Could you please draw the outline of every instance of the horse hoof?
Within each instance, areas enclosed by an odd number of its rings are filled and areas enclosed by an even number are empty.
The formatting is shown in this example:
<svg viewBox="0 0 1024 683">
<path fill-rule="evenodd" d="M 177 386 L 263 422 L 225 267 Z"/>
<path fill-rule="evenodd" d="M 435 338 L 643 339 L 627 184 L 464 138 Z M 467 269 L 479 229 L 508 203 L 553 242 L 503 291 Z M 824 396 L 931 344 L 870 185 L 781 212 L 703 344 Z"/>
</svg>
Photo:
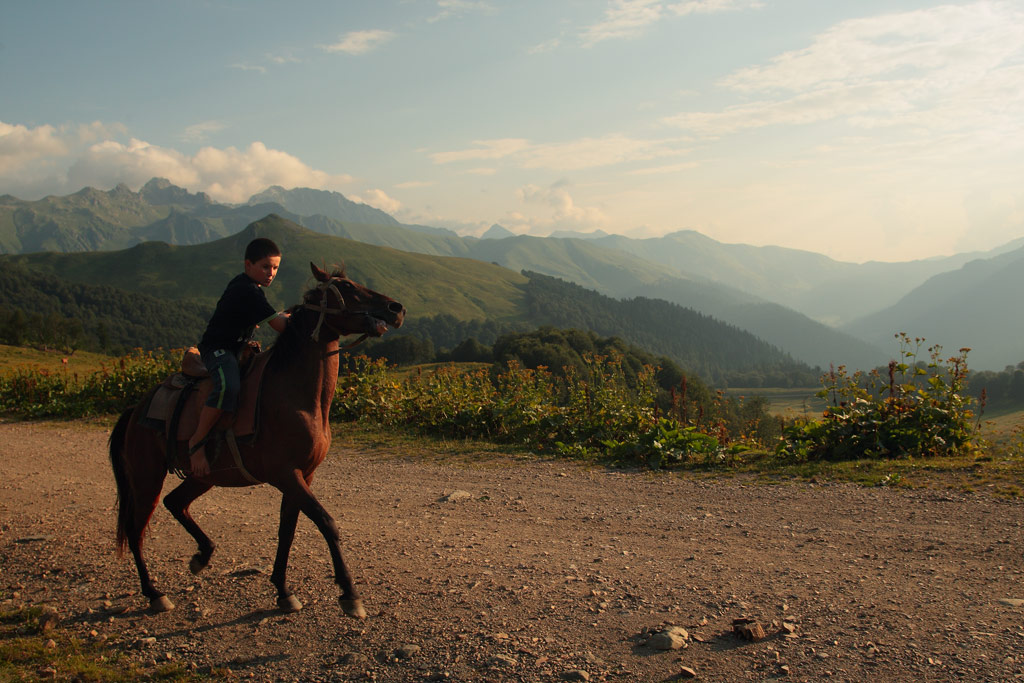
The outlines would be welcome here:
<svg viewBox="0 0 1024 683">
<path fill-rule="evenodd" d="M 175 606 L 167 597 L 162 595 L 152 599 L 150 603 L 150 611 L 154 613 L 160 613 L 167 612 L 174 609 Z"/>
<path fill-rule="evenodd" d="M 210 560 L 206 559 L 204 560 L 198 553 L 190 559 L 189 566 L 189 570 L 193 575 L 197 575 L 208 566 Z"/>
<path fill-rule="evenodd" d="M 289 595 L 284 597 L 279 597 L 277 603 L 280 610 L 286 613 L 293 613 L 302 609 L 303 607 L 302 603 L 293 595 Z"/>
<path fill-rule="evenodd" d="M 367 615 L 362 603 L 361 599 L 346 599 L 339 597 L 339 603 L 344 613 L 348 616 L 357 619 L 365 619 Z"/>
</svg>

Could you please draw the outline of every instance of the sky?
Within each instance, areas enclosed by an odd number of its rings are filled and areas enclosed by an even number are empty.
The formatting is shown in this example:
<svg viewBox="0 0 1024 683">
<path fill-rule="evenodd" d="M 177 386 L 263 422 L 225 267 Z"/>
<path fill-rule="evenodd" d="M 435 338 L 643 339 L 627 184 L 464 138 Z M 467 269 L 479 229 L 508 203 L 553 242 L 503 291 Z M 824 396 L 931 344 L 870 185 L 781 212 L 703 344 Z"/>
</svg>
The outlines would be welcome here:
<svg viewBox="0 0 1024 683">
<path fill-rule="evenodd" d="M 403 222 L 446 227 L 477 236 L 495 223 L 522 234 L 599 230 L 640 238 L 693 229 L 721 242 L 801 248 L 846 261 L 900 261 L 994 248 L 1024 234 L 1024 1 L 883 0 L 328 0 L 286 3 L 255 0 L 95 1 L 6 2 L 0 27 L 0 191 L 26 200 L 125 183 L 134 190 L 155 176 L 223 202 L 238 203 L 271 185 L 331 190 L 388 212 Z"/>
</svg>

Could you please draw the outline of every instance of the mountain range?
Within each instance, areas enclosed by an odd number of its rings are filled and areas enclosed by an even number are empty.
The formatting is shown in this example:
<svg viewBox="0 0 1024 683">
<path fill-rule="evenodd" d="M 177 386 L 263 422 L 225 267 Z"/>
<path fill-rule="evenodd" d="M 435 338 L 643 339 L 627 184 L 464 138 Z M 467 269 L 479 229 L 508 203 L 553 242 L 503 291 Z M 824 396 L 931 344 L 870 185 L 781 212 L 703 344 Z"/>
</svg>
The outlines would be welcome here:
<svg viewBox="0 0 1024 683">
<path fill-rule="evenodd" d="M 474 328 L 490 335 L 479 340 L 492 345 L 501 331 L 524 330 L 545 326 L 574 327 L 621 339 L 670 358 L 709 381 L 720 384 L 741 376 L 759 382 L 814 381 L 813 369 L 745 331 L 668 302 L 648 299 L 616 300 L 565 281 L 534 273 L 517 273 L 497 265 L 472 259 L 416 254 L 317 233 L 272 213 L 228 237 L 197 245 L 177 246 L 149 241 L 120 251 L 44 252 L 0 257 L 0 296 L 7 296 L 3 309 L 16 303 L 30 311 L 72 312 L 89 328 L 101 321 L 109 331 L 119 317 L 111 312 L 112 307 L 166 330 L 166 321 L 153 312 L 152 300 L 163 300 L 167 310 L 189 314 L 176 318 L 191 328 L 172 338 L 198 339 L 206 322 L 195 311 L 212 309 L 224 284 L 241 268 L 241 256 L 247 243 L 259 235 L 273 239 L 285 254 L 279 274 L 267 292 L 268 299 L 280 310 L 298 302 L 310 281 L 309 262 L 344 260 L 348 276 L 401 301 L 409 311 L 406 328 L 411 333 L 456 344 L 468 337 L 440 333 L 442 328 L 458 328 L 460 323 L 491 322 L 489 329 L 477 323 Z M 143 312 L 137 304 L 150 301 Z M 90 304 L 102 300 L 102 309 Z"/>
<path fill-rule="evenodd" d="M 544 238 L 514 235 L 497 224 L 480 238 L 462 236 L 444 228 L 402 224 L 387 213 L 330 191 L 270 187 L 240 206 L 215 203 L 204 193 L 193 194 L 162 179 L 152 179 L 136 193 L 122 185 L 106 192 L 88 187 L 72 195 L 27 202 L 8 195 L 0 197 L 0 253 L 111 251 L 151 242 L 195 246 L 240 233 L 247 225 L 272 213 L 321 234 L 422 255 L 462 258 L 458 270 L 469 269 L 470 261 L 493 263 L 516 272 L 526 270 L 555 277 L 614 298 L 650 297 L 675 303 L 745 330 L 810 365 L 842 364 L 863 368 L 885 363 L 897 351 L 891 337 L 901 330 L 953 349 L 970 346 L 972 368 L 999 369 L 1024 359 L 1010 302 L 1023 270 L 1014 266 L 1024 259 L 1024 242 L 1017 240 L 990 252 L 959 254 L 945 258 L 857 264 L 837 261 L 805 250 L 721 243 L 694 231 L 681 231 L 646 240 L 599 233 Z"/>
</svg>

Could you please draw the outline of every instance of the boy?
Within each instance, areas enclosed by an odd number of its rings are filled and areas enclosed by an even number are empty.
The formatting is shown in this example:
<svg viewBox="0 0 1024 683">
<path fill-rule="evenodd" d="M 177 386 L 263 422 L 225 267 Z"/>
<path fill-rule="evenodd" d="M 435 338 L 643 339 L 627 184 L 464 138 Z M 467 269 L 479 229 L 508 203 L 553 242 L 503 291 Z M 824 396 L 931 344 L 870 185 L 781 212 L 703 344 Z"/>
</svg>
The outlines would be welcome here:
<svg viewBox="0 0 1024 683">
<path fill-rule="evenodd" d="M 210 466 L 205 454 L 205 441 L 210 431 L 224 412 L 236 411 L 240 380 L 237 353 L 252 336 L 259 324 L 267 323 L 280 334 L 286 327 L 288 314 L 276 311 L 268 302 L 262 288 L 270 285 L 276 276 L 281 260 L 281 252 L 274 242 L 266 238 L 256 238 L 247 245 L 244 258 L 244 271 L 230 281 L 220 299 L 198 346 L 202 359 L 214 382 L 214 387 L 201 411 L 196 431 L 189 442 L 191 474 L 200 477 L 210 474 Z"/>
</svg>

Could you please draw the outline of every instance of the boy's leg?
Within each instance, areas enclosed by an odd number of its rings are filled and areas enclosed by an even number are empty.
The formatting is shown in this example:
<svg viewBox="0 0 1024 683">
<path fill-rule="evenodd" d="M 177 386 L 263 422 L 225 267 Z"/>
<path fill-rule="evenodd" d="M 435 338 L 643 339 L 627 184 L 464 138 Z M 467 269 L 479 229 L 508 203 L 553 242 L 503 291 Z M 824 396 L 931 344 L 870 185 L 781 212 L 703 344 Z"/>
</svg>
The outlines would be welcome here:
<svg viewBox="0 0 1024 683">
<path fill-rule="evenodd" d="M 190 459 L 190 468 L 192 473 L 197 476 L 207 476 L 210 472 L 210 466 L 205 454 L 205 443 L 196 448 L 197 444 L 201 444 L 222 415 L 224 411 L 212 406 L 204 405 L 200 414 L 197 429 L 189 441 Z"/>
<path fill-rule="evenodd" d="M 202 353 L 202 358 L 214 381 L 214 388 L 201 411 L 198 424 L 195 432 L 189 441 L 191 472 L 196 476 L 207 476 L 210 472 L 210 464 L 205 452 L 204 441 L 223 413 L 235 410 L 240 383 L 238 362 L 234 354 L 226 350 L 220 349 Z"/>
</svg>

